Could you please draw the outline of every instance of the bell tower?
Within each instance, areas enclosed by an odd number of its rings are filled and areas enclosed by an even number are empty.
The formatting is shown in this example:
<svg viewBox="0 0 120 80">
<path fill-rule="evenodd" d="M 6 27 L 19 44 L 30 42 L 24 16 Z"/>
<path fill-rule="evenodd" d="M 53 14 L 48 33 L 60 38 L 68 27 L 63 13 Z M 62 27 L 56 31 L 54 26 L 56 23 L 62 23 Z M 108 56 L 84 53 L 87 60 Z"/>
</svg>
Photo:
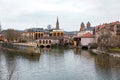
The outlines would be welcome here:
<svg viewBox="0 0 120 80">
<path fill-rule="evenodd" d="M 81 23 L 80 32 L 83 31 L 84 31 L 85 27 L 84 23 L 83 22 Z"/>
<path fill-rule="evenodd" d="M 91 25 L 91 24 L 88 20 L 87 27 L 87 28 L 92 26 Z"/>
</svg>

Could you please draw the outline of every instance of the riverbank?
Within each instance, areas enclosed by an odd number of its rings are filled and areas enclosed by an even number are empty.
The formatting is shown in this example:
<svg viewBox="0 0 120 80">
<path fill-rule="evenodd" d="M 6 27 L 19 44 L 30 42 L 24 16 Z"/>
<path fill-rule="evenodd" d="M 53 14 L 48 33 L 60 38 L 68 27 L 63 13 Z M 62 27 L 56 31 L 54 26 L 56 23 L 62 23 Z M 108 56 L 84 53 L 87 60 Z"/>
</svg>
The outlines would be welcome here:
<svg viewBox="0 0 120 80">
<path fill-rule="evenodd" d="M 32 56 L 39 56 L 40 55 L 40 51 L 38 47 L 35 45 L 33 45 L 25 43 L 6 43 L 2 44 L 1 48 L 3 51 L 7 51 L 15 53 L 24 54 L 26 54 Z"/>
<path fill-rule="evenodd" d="M 96 49 L 90 49 L 89 51 L 92 53 L 98 55 L 96 54 L 100 54 L 105 53 L 105 51 L 101 51 Z"/>
<path fill-rule="evenodd" d="M 97 55 L 102 54 L 107 54 L 111 56 L 118 57 L 120 57 L 120 52 L 114 52 L 116 51 L 113 52 L 109 50 L 110 51 L 104 52 L 106 51 L 101 51 L 96 49 L 92 49 L 88 51 L 90 51 L 90 52 Z"/>
<path fill-rule="evenodd" d="M 108 52 L 116 53 L 120 53 L 120 48 L 113 48 L 108 50 L 110 51 Z"/>
</svg>

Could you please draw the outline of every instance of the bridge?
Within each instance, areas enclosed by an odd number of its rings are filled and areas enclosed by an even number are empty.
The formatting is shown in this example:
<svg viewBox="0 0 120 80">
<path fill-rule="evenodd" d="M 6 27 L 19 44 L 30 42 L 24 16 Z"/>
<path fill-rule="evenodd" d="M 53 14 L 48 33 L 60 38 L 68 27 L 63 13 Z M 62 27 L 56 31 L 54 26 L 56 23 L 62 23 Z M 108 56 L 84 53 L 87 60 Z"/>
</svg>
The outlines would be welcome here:
<svg viewBox="0 0 120 80">
<path fill-rule="evenodd" d="M 49 39 L 39 39 L 39 44 L 37 45 L 41 48 L 45 48 L 43 47 L 50 48 L 51 46 L 51 40 Z"/>
</svg>

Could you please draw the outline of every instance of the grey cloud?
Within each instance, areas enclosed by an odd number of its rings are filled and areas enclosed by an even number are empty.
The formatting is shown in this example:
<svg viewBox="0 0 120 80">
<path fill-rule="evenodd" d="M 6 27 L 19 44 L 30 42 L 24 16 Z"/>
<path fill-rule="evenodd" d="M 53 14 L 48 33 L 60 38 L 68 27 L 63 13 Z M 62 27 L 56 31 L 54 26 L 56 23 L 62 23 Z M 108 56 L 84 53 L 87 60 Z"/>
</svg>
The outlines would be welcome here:
<svg viewBox="0 0 120 80">
<path fill-rule="evenodd" d="M 71 27 L 69 30 L 75 30 L 79 29 L 79 25 L 81 22 L 85 22 L 86 23 L 88 21 L 92 22 L 93 26 L 98 24 L 99 25 L 100 23 L 113 21 L 120 20 L 120 10 L 119 12 L 120 4 L 119 6 L 120 0 L 0 0 L 0 21 L 4 23 L 3 26 L 7 26 L 7 24 L 11 24 L 14 28 L 14 23 L 18 26 L 23 26 L 23 24 L 31 26 L 36 25 L 36 23 L 40 25 L 38 26 L 42 26 L 44 27 L 49 24 L 51 24 L 54 26 L 56 21 L 56 17 L 59 16 L 60 20 L 60 24 L 63 29 L 68 30 L 68 28 Z M 53 8 L 56 8 L 56 6 L 60 8 L 61 7 L 63 7 L 63 9 L 66 7 L 67 7 L 65 10 L 60 9 L 60 11 Z M 44 7 L 43 5 L 41 9 L 40 3 L 42 3 L 43 2 Z M 75 11 L 69 10 L 66 9 L 71 9 L 71 8 L 75 9 Z M 48 7 L 51 6 L 52 6 L 53 9 L 51 10 L 52 9 Z M 49 6 L 46 6 L 48 5 L 49 3 Z M 57 6 L 58 5 L 60 6 Z M 49 9 L 46 9 L 47 8 Z M 9 25 L 8 26 L 9 28 Z M 19 30 L 19 27 L 18 28 Z"/>
</svg>

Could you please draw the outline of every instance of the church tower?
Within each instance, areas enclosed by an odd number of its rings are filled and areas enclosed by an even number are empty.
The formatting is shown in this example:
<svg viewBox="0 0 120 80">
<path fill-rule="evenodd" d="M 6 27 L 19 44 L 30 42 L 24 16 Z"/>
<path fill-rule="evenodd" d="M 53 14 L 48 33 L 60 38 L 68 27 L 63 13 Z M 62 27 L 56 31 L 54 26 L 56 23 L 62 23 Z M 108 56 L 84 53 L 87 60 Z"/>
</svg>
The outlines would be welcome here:
<svg viewBox="0 0 120 80">
<path fill-rule="evenodd" d="M 89 21 L 87 24 L 87 28 L 90 27 L 91 27 L 91 25 Z"/>
<path fill-rule="evenodd" d="M 56 30 L 59 30 L 59 21 L 57 16 L 56 28 Z"/>
<path fill-rule="evenodd" d="M 83 31 L 84 31 L 85 27 L 84 23 L 82 21 L 81 25 L 80 32 Z"/>
</svg>

